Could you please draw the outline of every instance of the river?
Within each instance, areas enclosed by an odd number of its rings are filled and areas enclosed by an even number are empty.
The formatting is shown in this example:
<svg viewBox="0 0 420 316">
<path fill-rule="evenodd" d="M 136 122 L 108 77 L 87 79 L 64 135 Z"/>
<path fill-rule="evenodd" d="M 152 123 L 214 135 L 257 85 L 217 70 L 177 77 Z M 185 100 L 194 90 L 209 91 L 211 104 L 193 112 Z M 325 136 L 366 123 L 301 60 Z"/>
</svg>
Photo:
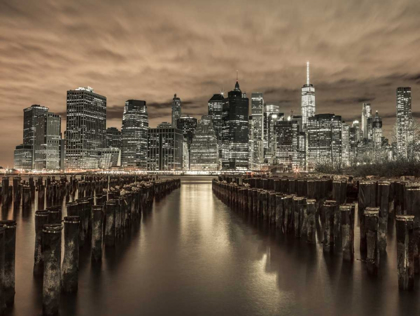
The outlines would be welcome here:
<svg viewBox="0 0 420 316">
<path fill-rule="evenodd" d="M 150 215 L 143 219 L 139 228 L 133 230 L 111 250 L 107 249 L 101 265 L 91 265 L 90 250 L 88 246 L 81 250 L 78 293 L 74 296 L 62 295 L 60 315 L 270 315 L 414 315 L 420 311 L 420 291 L 417 285 L 415 291 L 406 293 L 398 291 L 395 233 L 391 227 L 388 243 L 388 256 L 383 258 L 379 275 L 375 277 L 369 276 L 358 252 L 358 229 L 356 228 L 356 255 L 353 264 L 343 263 L 341 257 L 323 254 L 321 245 L 309 245 L 290 236 L 285 237 L 250 219 L 236 214 L 213 195 L 210 177 L 185 177 L 182 181 L 182 186 L 160 201 L 156 202 Z M 11 209 L 2 211 L 2 218 L 14 218 L 17 222 L 16 277 L 15 308 L 7 315 L 41 315 L 42 305 L 42 285 L 40 280 L 33 277 L 34 231 L 34 210 L 27 212 Z"/>
</svg>

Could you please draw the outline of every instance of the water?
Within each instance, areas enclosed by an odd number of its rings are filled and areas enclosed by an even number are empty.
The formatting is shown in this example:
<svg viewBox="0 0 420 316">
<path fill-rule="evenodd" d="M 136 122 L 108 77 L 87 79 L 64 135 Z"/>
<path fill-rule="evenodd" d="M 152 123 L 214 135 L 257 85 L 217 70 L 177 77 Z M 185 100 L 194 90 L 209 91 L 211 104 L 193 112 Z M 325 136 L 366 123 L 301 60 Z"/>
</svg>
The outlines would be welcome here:
<svg viewBox="0 0 420 316">
<path fill-rule="evenodd" d="M 286 238 L 270 231 L 264 226 L 233 212 L 212 194 L 210 178 L 184 178 L 182 187 L 155 204 L 151 215 L 143 219 L 140 228 L 133 231 L 112 250 L 107 250 L 101 266 L 92 266 L 90 259 L 90 249 L 82 249 L 79 277 L 79 291 L 75 296 L 63 295 L 61 305 L 61 315 L 274 315 L 382 315 L 415 314 L 420 311 L 420 290 L 417 285 L 414 292 L 402 293 L 398 291 L 395 236 L 389 239 L 387 258 L 383 260 L 379 276 L 373 278 L 367 274 L 364 263 L 360 261 L 356 242 L 356 259 L 353 264 L 344 264 L 340 257 L 325 256 L 320 245 L 310 246 L 291 237 Z M 10 210 L 2 212 L 2 217 L 15 218 L 18 224 L 17 235 L 16 291 L 15 308 L 9 315 L 40 315 L 42 307 L 42 284 L 32 276 L 34 244 L 34 210 L 27 212 Z"/>
</svg>

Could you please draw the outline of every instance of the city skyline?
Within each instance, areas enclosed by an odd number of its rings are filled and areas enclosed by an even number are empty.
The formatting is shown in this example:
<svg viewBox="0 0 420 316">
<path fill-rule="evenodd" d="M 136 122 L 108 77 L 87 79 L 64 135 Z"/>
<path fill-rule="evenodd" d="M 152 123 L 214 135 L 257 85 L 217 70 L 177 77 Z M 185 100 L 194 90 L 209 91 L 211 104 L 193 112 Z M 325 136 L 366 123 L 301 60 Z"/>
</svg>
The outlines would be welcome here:
<svg viewBox="0 0 420 316">
<path fill-rule="evenodd" d="M 395 88 L 402 86 L 412 86 L 413 117 L 418 117 L 419 75 L 415 66 L 419 23 L 416 14 L 420 5 L 413 1 L 405 1 L 405 6 L 392 6 L 391 2 L 343 3 L 327 8 L 325 1 L 312 8 L 310 20 L 304 6 L 286 3 L 278 3 L 275 10 L 269 10 L 269 2 L 200 3 L 203 7 L 199 14 L 193 4 L 186 2 L 182 5 L 167 3 L 163 6 L 130 2 L 118 10 L 116 5 L 100 5 L 89 2 L 80 7 L 71 3 L 52 7 L 42 3 L 11 3 L 7 1 L 0 4 L 2 44 L 0 86 L 3 132 L 0 136 L 0 166 L 13 166 L 13 149 L 20 141 L 23 109 L 35 104 L 48 107 L 50 111 L 62 116 L 62 131 L 65 131 L 65 91 L 82 86 L 91 86 L 99 93 L 107 97 L 107 127 L 120 127 L 124 103 L 129 99 L 146 100 L 150 111 L 150 126 L 154 127 L 163 121 L 171 122 L 171 98 L 176 93 L 182 100 L 183 112 L 198 119 L 207 112 L 207 102 L 210 96 L 223 89 L 226 93 L 231 89 L 238 70 L 242 90 L 250 96 L 252 92 L 263 92 L 266 103 L 280 105 L 282 111 L 300 113 L 301 89 L 306 80 L 306 60 L 311 61 L 311 82 L 316 88 L 316 113 L 336 113 L 349 123 L 360 116 L 360 105 L 366 101 L 382 116 L 385 137 L 389 137 L 395 122 Z M 131 23 L 129 17 L 143 11 L 141 22 Z M 215 11 L 220 27 L 211 25 Z M 95 17 L 87 19 L 89 10 L 95 8 Z M 83 43 L 84 50 L 79 51 L 71 48 Z M 231 19 L 228 12 L 235 8 L 235 18 Z M 332 23 L 318 23 L 327 17 Z M 346 29 L 346 37 L 342 36 L 342 29 Z M 351 14 L 342 15 L 345 10 Z M 106 26 L 104 20 L 111 21 Z"/>
</svg>

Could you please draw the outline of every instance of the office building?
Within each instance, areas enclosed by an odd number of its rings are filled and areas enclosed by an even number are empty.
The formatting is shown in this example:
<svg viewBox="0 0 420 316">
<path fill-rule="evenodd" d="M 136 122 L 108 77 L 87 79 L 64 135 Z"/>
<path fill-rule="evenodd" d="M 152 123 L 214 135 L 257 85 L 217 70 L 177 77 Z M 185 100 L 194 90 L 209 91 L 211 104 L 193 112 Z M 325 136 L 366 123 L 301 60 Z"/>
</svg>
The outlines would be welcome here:
<svg viewBox="0 0 420 316">
<path fill-rule="evenodd" d="M 201 118 L 198 124 L 196 129 L 195 134 L 190 147 L 190 170 L 197 171 L 217 171 L 219 166 L 218 145 L 216 133 L 213 126 L 212 117 L 206 115 Z"/>
</svg>

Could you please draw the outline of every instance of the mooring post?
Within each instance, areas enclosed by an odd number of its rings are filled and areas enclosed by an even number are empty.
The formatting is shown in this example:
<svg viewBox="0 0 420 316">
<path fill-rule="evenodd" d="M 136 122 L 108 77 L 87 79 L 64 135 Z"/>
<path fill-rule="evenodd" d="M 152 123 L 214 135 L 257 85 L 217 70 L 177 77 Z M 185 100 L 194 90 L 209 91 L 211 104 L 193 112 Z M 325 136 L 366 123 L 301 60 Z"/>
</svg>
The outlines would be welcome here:
<svg viewBox="0 0 420 316">
<path fill-rule="evenodd" d="M 104 209 L 104 205 L 97 205 L 92 207 L 92 261 L 100 261 L 102 257 L 103 234 L 103 227 Z"/>
<path fill-rule="evenodd" d="M 105 246 L 114 246 L 115 244 L 115 239 L 116 235 L 115 228 L 115 215 L 116 201 L 114 200 L 109 200 L 106 202 L 105 209 Z"/>
<path fill-rule="evenodd" d="M 323 247 L 324 252 L 329 252 L 333 250 L 334 242 L 334 216 L 335 210 L 337 207 L 336 201 L 331 200 L 327 200 L 323 205 L 324 223 L 323 228 L 324 232 Z"/>
<path fill-rule="evenodd" d="M 59 311 L 59 306 L 61 287 L 61 240 L 62 224 L 46 224 L 43 229 L 43 248 L 44 264 L 43 287 L 43 315 L 57 315 Z"/>
<path fill-rule="evenodd" d="M 67 293 L 72 293 L 77 292 L 78 288 L 78 281 L 79 259 L 79 240 L 80 218 L 77 216 L 65 216 L 64 219 L 64 256 L 62 268 L 62 290 Z"/>
<path fill-rule="evenodd" d="M 353 204 L 346 204 L 340 205 L 341 219 L 341 226 L 342 242 L 343 260 L 348 261 L 352 261 L 354 258 L 354 211 L 355 209 Z"/>
<path fill-rule="evenodd" d="M 307 222 L 307 235 L 306 233 L 308 243 L 315 244 L 316 242 L 316 200 L 314 199 L 308 199 L 306 202 Z"/>
<path fill-rule="evenodd" d="M 366 231 L 364 217 L 364 212 L 367 207 L 376 207 L 376 182 L 370 181 L 363 181 L 359 184 L 358 207 L 358 212 L 360 224 L 360 250 L 362 258 L 366 258 L 367 248 Z"/>
<path fill-rule="evenodd" d="M 2 316 L 6 306 L 5 305 L 5 294 L 3 289 L 4 279 L 4 271 L 5 251 L 5 229 L 4 227 L 0 225 L 0 316 L 1 314 Z"/>
<path fill-rule="evenodd" d="M 378 242 L 378 248 L 381 253 L 386 253 L 387 243 L 388 220 L 389 214 L 389 204 L 390 182 L 383 181 L 378 183 L 378 199 L 377 204 L 379 208 L 379 219 Z"/>
<path fill-rule="evenodd" d="M 377 275 L 380 261 L 380 256 L 378 244 L 379 214 L 379 208 L 373 208 L 367 207 L 364 212 L 365 218 L 366 235 L 367 243 L 367 256 L 366 260 L 367 264 L 367 269 L 370 274 Z"/>
<path fill-rule="evenodd" d="M 42 241 L 43 229 L 44 225 L 48 223 L 49 216 L 48 211 L 44 210 L 39 210 L 35 212 L 35 240 L 34 263 L 34 267 L 33 271 L 34 275 L 42 275 L 44 268 L 44 263 L 42 251 Z"/>
<path fill-rule="evenodd" d="M 412 290 L 414 287 L 414 269 L 413 238 L 413 234 L 414 216 L 406 215 L 397 215 L 396 218 L 397 246 L 397 255 L 398 277 L 399 290 Z"/>
</svg>

